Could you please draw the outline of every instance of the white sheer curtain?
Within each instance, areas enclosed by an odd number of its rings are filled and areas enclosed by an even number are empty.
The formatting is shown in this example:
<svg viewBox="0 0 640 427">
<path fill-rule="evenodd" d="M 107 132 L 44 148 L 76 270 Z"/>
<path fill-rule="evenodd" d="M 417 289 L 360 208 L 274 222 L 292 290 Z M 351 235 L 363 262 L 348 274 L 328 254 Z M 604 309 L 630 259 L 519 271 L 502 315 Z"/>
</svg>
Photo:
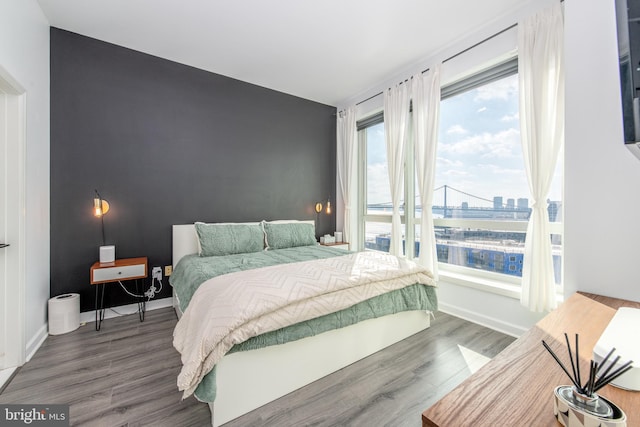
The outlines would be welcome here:
<svg viewBox="0 0 640 427">
<path fill-rule="evenodd" d="M 400 202 L 403 191 L 404 170 L 406 138 L 408 128 L 410 80 L 387 90 L 384 94 L 384 112 L 385 134 L 388 167 L 392 204 L 392 223 L 389 253 L 393 255 L 402 255 L 402 228 L 400 212 Z"/>
<path fill-rule="evenodd" d="M 522 283 L 521 304 L 533 311 L 550 311 L 556 307 L 556 296 L 549 222 L 546 202 L 559 153 L 564 141 L 564 72 L 563 49 L 563 19 L 561 7 L 558 3 L 518 24 L 518 62 L 520 97 L 520 118 L 523 153 L 532 203 L 532 210 L 528 226 L 525 247 Z"/>
<path fill-rule="evenodd" d="M 437 255 L 432 210 L 433 193 L 435 177 L 436 153 L 438 133 L 440 98 L 441 98 L 440 73 L 441 64 L 438 64 L 425 73 L 419 73 L 413 76 L 412 87 L 413 121 L 413 130 L 417 179 L 422 209 L 420 223 L 420 250 L 418 263 L 430 269 L 433 273 L 437 281 L 438 273 Z"/>
<path fill-rule="evenodd" d="M 357 239 L 357 227 L 354 226 L 356 222 L 354 215 L 356 211 L 353 207 L 353 197 L 356 193 L 354 187 L 356 183 L 357 139 L 356 116 L 354 107 L 350 107 L 345 110 L 338 113 L 337 122 L 337 163 L 339 184 L 341 190 L 344 209 L 343 239 L 355 246 Z"/>
</svg>

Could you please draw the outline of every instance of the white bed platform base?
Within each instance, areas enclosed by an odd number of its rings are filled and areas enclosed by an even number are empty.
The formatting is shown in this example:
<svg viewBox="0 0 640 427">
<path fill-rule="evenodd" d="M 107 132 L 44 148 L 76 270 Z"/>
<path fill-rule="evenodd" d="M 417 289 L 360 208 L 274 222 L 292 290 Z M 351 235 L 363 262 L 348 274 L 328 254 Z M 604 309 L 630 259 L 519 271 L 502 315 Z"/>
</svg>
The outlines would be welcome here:
<svg viewBox="0 0 640 427">
<path fill-rule="evenodd" d="M 233 353 L 224 357 L 218 364 L 216 370 L 217 394 L 215 402 L 209 404 L 212 414 L 212 426 L 221 425 L 332 373 L 416 333 L 430 327 L 430 314 L 422 311 L 408 311 L 368 320 L 346 327 L 288 343 L 250 351 Z M 198 252 L 197 237 L 193 224 L 173 226 L 173 267 L 185 255 Z M 174 306 L 180 318 L 181 314 L 174 292 Z"/>
</svg>

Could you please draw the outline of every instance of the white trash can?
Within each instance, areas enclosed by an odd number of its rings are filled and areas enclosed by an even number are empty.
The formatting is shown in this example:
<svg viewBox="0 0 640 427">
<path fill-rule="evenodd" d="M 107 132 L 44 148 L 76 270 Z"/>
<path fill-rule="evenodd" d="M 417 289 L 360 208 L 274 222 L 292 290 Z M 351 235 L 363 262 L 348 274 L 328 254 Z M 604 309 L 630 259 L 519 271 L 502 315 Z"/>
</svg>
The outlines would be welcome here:
<svg viewBox="0 0 640 427">
<path fill-rule="evenodd" d="M 57 335 L 67 333 L 79 328 L 80 324 L 80 295 L 76 293 L 70 293 L 57 296 L 48 300 L 48 313 L 49 335 Z"/>
</svg>

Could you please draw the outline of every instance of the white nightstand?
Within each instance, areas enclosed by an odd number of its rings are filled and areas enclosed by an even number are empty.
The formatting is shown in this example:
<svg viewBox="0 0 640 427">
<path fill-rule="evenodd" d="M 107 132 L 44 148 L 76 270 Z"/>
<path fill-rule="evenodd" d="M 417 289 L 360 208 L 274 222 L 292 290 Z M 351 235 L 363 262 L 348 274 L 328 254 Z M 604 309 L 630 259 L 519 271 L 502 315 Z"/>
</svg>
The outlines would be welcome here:
<svg viewBox="0 0 640 427">
<path fill-rule="evenodd" d="M 342 242 L 338 243 L 329 243 L 331 244 L 320 243 L 321 246 L 337 248 L 338 249 L 349 250 L 349 243 L 347 242 Z"/>
<path fill-rule="evenodd" d="M 136 280 L 136 293 L 138 293 L 138 280 L 147 278 L 148 264 L 147 256 L 136 258 L 118 259 L 111 263 L 103 263 L 97 262 L 92 265 L 90 269 L 90 281 L 91 285 L 96 285 L 95 311 L 96 321 L 96 330 L 100 330 L 101 323 L 104 318 L 104 284 L 130 280 Z M 137 301 L 140 321 L 144 321 L 145 307 L 145 301 L 142 299 Z M 101 286 L 101 292 L 100 305 L 98 305 L 98 295 Z"/>
</svg>

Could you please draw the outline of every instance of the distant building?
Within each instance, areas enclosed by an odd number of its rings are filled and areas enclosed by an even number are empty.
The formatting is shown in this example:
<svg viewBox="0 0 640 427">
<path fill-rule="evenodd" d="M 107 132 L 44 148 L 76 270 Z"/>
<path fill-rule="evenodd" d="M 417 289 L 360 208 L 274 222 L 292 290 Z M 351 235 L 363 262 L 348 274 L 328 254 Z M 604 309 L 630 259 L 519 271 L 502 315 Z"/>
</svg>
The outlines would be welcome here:
<svg viewBox="0 0 640 427">
<path fill-rule="evenodd" d="M 521 210 L 524 210 L 529 208 L 528 205 L 528 199 L 526 198 L 519 198 L 517 201 L 517 208 Z"/>
<path fill-rule="evenodd" d="M 508 198 L 506 204 L 507 209 L 515 209 L 515 200 L 511 198 Z"/>
<path fill-rule="evenodd" d="M 561 214 L 562 202 L 560 201 L 552 201 L 548 200 L 547 203 L 548 203 L 548 207 L 549 221 L 552 222 L 557 222 L 561 220 Z"/>
<path fill-rule="evenodd" d="M 503 197 L 501 196 L 494 196 L 493 201 L 493 208 L 496 209 L 502 209 L 503 207 Z"/>
<path fill-rule="evenodd" d="M 436 246 L 438 261 L 445 263 L 521 277 L 524 255 L 524 233 L 496 232 L 485 230 L 453 230 L 436 228 Z M 365 241 L 365 248 L 389 253 L 390 241 L 389 235 L 379 235 L 372 241 Z M 560 250 L 552 249 L 555 281 L 560 284 L 561 258 Z M 420 242 L 416 240 L 414 249 L 416 258 L 420 252 Z M 470 238 L 475 238 L 479 241 L 466 241 Z M 403 251 L 405 243 L 403 239 Z"/>
</svg>

